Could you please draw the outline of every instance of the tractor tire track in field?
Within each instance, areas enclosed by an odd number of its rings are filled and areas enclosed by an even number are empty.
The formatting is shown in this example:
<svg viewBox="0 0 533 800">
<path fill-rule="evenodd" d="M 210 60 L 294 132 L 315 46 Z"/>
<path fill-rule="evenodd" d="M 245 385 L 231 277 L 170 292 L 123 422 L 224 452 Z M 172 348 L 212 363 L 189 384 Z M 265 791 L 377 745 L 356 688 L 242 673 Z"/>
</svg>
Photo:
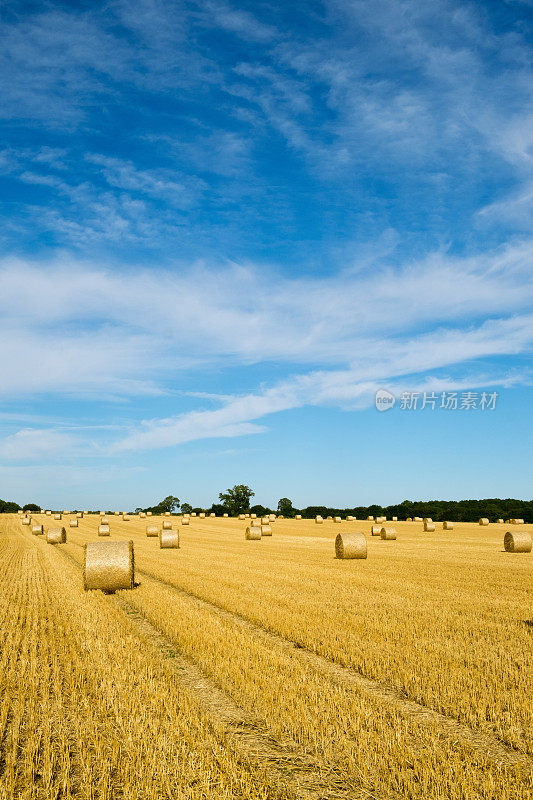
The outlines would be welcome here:
<svg viewBox="0 0 533 800">
<path fill-rule="evenodd" d="M 128 592 L 119 592 L 109 596 L 105 599 L 125 613 L 143 640 L 152 645 L 172 666 L 179 681 L 186 691 L 197 698 L 212 725 L 222 733 L 243 763 L 250 764 L 263 770 L 271 784 L 284 796 L 284 790 L 290 790 L 303 800 L 402 800 L 396 793 L 379 794 L 346 781 L 336 769 L 318 763 L 297 746 L 281 743 L 269 734 L 265 725 L 253 720 L 190 659 L 179 654 L 174 643 L 156 628 L 127 598 Z M 79 569 L 81 565 L 75 557 L 57 545 L 58 551 Z"/>
<path fill-rule="evenodd" d="M 207 610 L 237 625 L 271 649 L 282 650 L 341 688 L 355 688 L 361 690 L 380 701 L 393 707 L 406 717 L 414 720 L 422 725 L 438 725 L 443 735 L 452 743 L 459 742 L 469 748 L 475 756 L 503 766 L 520 767 L 531 773 L 533 769 L 533 756 L 515 751 L 493 735 L 477 731 L 456 720 L 419 703 L 404 697 L 399 691 L 364 676 L 350 668 L 339 665 L 325 657 L 314 652 L 277 633 L 272 632 L 239 613 L 230 611 L 214 603 L 140 568 L 136 565 L 136 574 L 156 583 L 163 585 L 194 604 L 200 609 Z"/>
</svg>

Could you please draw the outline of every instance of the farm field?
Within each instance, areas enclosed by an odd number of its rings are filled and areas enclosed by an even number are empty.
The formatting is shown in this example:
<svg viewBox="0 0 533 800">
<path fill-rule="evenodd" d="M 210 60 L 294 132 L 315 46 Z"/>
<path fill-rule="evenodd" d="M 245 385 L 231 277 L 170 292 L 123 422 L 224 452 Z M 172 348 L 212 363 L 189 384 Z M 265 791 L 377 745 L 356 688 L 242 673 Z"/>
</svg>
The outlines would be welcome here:
<svg viewBox="0 0 533 800">
<path fill-rule="evenodd" d="M 533 798 L 533 710 L 531 700 L 533 665 L 533 555 L 504 553 L 503 536 L 509 525 L 455 524 L 454 530 L 425 533 L 421 523 L 393 523 L 399 538 L 389 542 L 370 535 L 371 522 L 276 520 L 271 537 L 245 542 L 245 522 L 234 519 L 194 519 L 180 529 L 180 550 L 160 550 L 157 538 L 146 538 L 147 519 L 110 517 L 111 540 L 134 540 L 136 587 L 113 595 L 82 591 L 83 544 L 97 539 L 98 515 L 84 516 L 77 529 L 40 514 L 31 518 L 47 527 L 66 525 L 68 542 L 53 546 L 24 528 L 16 514 L 0 518 L 0 798 L 286 798 L 419 798 L 463 800 Z M 334 539 L 339 530 L 362 530 L 367 536 L 368 559 L 343 561 L 334 558 Z"/>
</svg>

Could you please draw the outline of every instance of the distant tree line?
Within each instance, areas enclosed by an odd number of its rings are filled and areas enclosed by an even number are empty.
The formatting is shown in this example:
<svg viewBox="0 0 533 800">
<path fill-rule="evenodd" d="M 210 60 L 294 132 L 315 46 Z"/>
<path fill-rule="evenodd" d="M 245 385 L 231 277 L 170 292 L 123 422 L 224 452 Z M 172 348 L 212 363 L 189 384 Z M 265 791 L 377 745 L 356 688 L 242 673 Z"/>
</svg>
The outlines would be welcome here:
<svg viewBox="0 0 533 800">
<path fill-rule="evenodd" d="M 296 514 L 301 514 L 303 518 L 313 518 L 317 515 L 328 516 L 342 516 L 351 515 L 360 520 L 370 516 L 396 516 L 400 519 L 417 516 L 430 517 L 436 521 L 446 520 L 460 522 L 474 521 L 482 517 L 486 517 L 493 522 L 500 518 L 522 518 L 529 523 L 533 522 L 533 500 L 503 499 L 497 498 L 477 500 L 446 501 L 442 500 L 418 501 L 405 500 L 399 504 L 382 506 L 376 504 L 343 508 L 318 505 L 299 509 L 294 507 L 290 499 L 285 497 L 279 500 L 275 509 L 259 504 L 251 506 L 249 501 L 256 495 L 247 485 L 239 484 L 219 494 L 220 503 L 214 503 L 208 508 L 194 507 L 188 502 L 181 503 L 178 497 L 168 496 L 155 505 L 144 508 L 137 507 L 135 511 L 150 511 L 154 514 L 203 512 L 214 513 L 219 516 L 226 512 L 231 516 L 249 512 L 260 516 L 272 513 L 276 513 L 292 519 Z M 33 503 L 28 503 L 22 507 L 15 502 L 0 500 L 0 513 L 15 513 L 21 509 L 32 512 L 38 512 L 40 507 Z"/>
</svg>

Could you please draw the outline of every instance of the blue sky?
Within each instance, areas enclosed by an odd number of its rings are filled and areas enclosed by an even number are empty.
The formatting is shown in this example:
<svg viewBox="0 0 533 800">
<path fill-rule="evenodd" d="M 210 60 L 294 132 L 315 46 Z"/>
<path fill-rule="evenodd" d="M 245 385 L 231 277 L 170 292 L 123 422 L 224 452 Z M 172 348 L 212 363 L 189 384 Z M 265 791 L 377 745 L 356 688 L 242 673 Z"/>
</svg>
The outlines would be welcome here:
<svg viewBox="0 0 533 800">
<path fill-rule="evenodd" d="M 230 484 L 247 482 L 265 505 L 287 495 L 299 506 L 316 503 L 346 506 L 406 499 L 531 496 L 533 169 L 532 2 L 423 2 L 416 0 L 329 0 L 323 3 L 119 2 L 100 3 L 7 3 L 2 10 L 0 64 L 0 353 L 0 497 L 56 507 L 136 507 L 172 493 L 194 504 L 209 504 Z M 401 409 L 401 392 L 498 393 L 495 409 Z M 399 398 L 394 409 L 380 414 L 373 403 L 378 388 L 387 388 Z"/>
</svg>

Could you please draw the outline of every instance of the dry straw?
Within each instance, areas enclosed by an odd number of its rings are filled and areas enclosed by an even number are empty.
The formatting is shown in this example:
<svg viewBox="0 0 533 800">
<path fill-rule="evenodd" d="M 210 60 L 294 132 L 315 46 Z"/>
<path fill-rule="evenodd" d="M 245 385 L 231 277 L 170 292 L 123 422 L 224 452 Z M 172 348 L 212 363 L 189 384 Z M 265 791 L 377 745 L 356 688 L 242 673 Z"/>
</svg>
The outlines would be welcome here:
<svg viewBox="0 0 533 800">
<path fill-rule="evenodd" d="M 443 529 L 446 530 L 453 530 L 454 528 L 454 523 L 450 521 L 444 521 L 443 524 Z"/>
<path fill-rule="evenodd" d="M 425 523 L 429 523 L 433 522 L 432 518 L 423 518 L 423 522 Z"/>
<path fill-rule="evenodd" d="M 431 521 L 428 521 L 424 522 L 424 531 L 426 532 L 430 532 L 435 531 L 435 523 Z"/>
<path fill-rule="evenodd" d="M 182 525 L 189 525 L 190 523 L 190 519 L 188 516 L 184 516 L 182 519 Z"/>
<path fill-rule="evenodd" d="M 250 516 L 251 519 L 254 519 L 258 516 L 254 513 L 251 513 Z"/>
<path fill-rule="evenodd" d="M 480 518 L 479 521 L 479 525 L 482 526 L 488 526 L 489 524 L 489 519 L 487 518 Z"/>
<path fill-rule="evenodd" d="M 396 529 L 393 527 L 389 527 L 385 526 L 381 528 L 380 535 L 382 540 L 386 540 L 388 541 L 392 540 L 396 540 Z"/>
<path fill-rule="evenodd" d="M 98 535 L 101 536 L 109 536 L 110 534 L 110 528 L 109 524 L 100 524 L 98 528 Z"/>
<path fill-rule="evenodd" d="M 63 527 L 56 527 L 48 529 L 46 539 L 48 544 L 57 544 L 66 542 L 66 529 Z"/>
<path fill-rule="evenodd" d="M 341 517 L 337 516 L 335 517 L 334 518 L 334 523 L 341 523 L 342 521 Z"/>
<path fill-rule="evenodd" d="M 276 520 L 276 515 L 274 514 L 270 514 L 269 517 L 269 521 L 271 522 L 275 522 Z"/>
<path fill-rule="evenodd" d="M 164 520 L 162 523 L 162 528 L 165 530 L 171 530 L 172 528 L 172 521 L 170 520 Z"/>
<path fill-rule="evenodd" d="M 386 522 L 386 516 L 380 516 L 375 518 L 377 519 L 375 520 L 377 523 L 381 523 Z"/>
<path fill-rule="evenodd" d="M 124 521 L 130 521 L 131 519 L 132 518 L 128 515 L 123 514 L 122 519 Z"/>
<path fill-rule="evenodd" d="M 44 533 L 44 529 L 43 525 L 34 524 L 32 527 L 32 534 L 35 535 L 40 535 Z"/>
<path fill-rule="evenodd" d="M 61 520 L 62 516 L 60 513 L 56 513 L 55 515 L 54 513 L 54 519 L 57 520 Z"/>
<path fill-rule="evenodd" d="M 170 529 L 164 527 L 159 533 L 159 543 L 161 549 L 179 549 L 179 531 Z"/>
<path fill-rule="evenodd" d="M 22 525 L 28 525 L 28 527 L 31 523 L 31 519 L 28 517 L 23 517 L 21 520 Z"/>
<path fill-rule="evenodd" d="M 315 518 L 315 523 L 317 524 L 321 524 L 323 523 L 323 519 L 322 516 L 318 515 Z"/>
<path fill-rule="evenodd" d="M 513 518 L 515 519 L 510 519 L 509 522 L 511 524 L 524 524 L 524 519 L 518 518 Z"/>
<path fill-rule="evenodd" d="M 76 516 L 78 519 L 83 518 L 84 514 L 84 512 L 77 512 Z"/>
<path fill-rule="evenodd" d="M 139 518 L 144 518 L 146 517 L 146 513 L 144 512 L 139 512 Z"/>
<path fill-rule="evenodd" d="M 375 524 L 371 526 L 371 535 L 374 536 L 380 536 L 381 532 L 382 526 L 378 524 Z"/>
<path fill-rule="evenodd" d="M 131 589 L 134 585 L 134 560 L 133 541 L 96 542 L 89 542 L 85 545 L 84 582 L 84 589 L 100 589 L 108 593 L 112 593 L 120 589 Z"/>
<path fill-rule="evenodd" d="M 527 531 L 514 532 L 507 531 L 504 537 L 504 547 L 505 551 L 515 553 L 529 553 L 532 549 L 532 541 L 531 534 Z"/>
<path fill-rule="evenodd" d="M 268 516 L 265 516 L 261 518 L 261 524 L 264 525 L 268 525 L 270 521 Z"/>
<path fill-rule="evenodd" d="M 239 514 L 238 517 L 239 520 L 244 520 L 246 519 L 246 515 L 244 514 Z"/>
<path fill-rule="evenodd" d="M 72 518 L 71 520 L 70 518 L 69 525 L 71 527 L 78 527 L 78 519 L 76 518 Z"/>
<path fill-rule="evenodd" d="M 350 521 L 350 522 L 355 520 L 354 516 L 350 515 L 347 515 L 346 517 L 346 521 Z"/>
<path fill-rule="evenodd" d="M 246 528 L 245 535 L 245 540 L 261 540 L 262 536 L 262 530 L 260 526 L 250 526 Z"/>
<path fill-rule="evenodd" d="M 375 516 L 371 515 L 367 517 L 367 521 L 374 521 L 374 517 Z"/>
<path fill-rule="evenodd" d="M 260 519 L 254 518 L 255 519 L 251 519 L 251 525 L 254 526 L 261 526 L 261 524 L 262 524 Z"/>
<path fill-rule="evenodd" d="M 157 524 L 151 524 L 146 526 L 146 536 L 149 537 L 155 537 L 159 536 L 160 530 Z"/>
<path fill-rule="evenodd" d="M 363 532 L 344 532 L 337 535 L 335 541 L 335 553 L 337 558 L 342 559 L 367 559 L 367 545 L 366 538 Z"/>
<path fill-rule="evenodd" d="M 261 525 L 260 527 L 262 537 L 263 536 L 272 536 L 272 529 L 270 525 Z"/>
<path fill-rule="evenodd" d="M 105 516 L 102 516 L 100 522 L 102 524 L 109 524 L 109 517 Z"/>
</svg>

